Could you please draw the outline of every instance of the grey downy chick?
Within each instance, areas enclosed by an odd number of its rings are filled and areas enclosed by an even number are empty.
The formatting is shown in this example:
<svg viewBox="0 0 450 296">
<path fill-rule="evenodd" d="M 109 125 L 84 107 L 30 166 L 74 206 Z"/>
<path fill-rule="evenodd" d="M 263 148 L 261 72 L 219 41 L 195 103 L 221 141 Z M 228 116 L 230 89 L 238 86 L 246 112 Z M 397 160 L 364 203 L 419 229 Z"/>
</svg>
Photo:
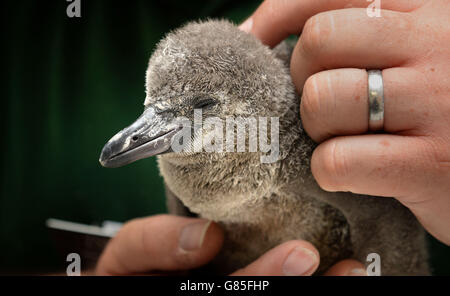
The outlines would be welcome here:
<svg viewBox="0 0 450 296">
<path fill-rule="evenodd" d="M 392 198 L 363 196 L 344 192 L 330 193 L 320 189 L 310 172 L 310 159 L 315 145 L 302 128 L 299 111 L 300 100 L 289 74 L 289 62 L 292 46 L 285 41 L 272 50 L 250 35 L 243 32 L 228 21 L 193 22 L 168 34 L 159 44 L 151 57 L 146 75 L 146 95 L 144 113 L 137 121 L 117 134 L 105 145 L 100 158 L 101 164 L 106 167 L 118 167 L 149 156 L 158 155 L 158 164 L 165 183 L 168 206 L 171 213 L 182 215 L 194 215 L 215 221 L 225 229 L 225 242 L 222 251 L 212 264 L 217 273 L 225 274 L 248 264 L 270 249 L 288 240 L 299 239 L 307 240 L 317 247 L 321 256 L 318 275 L 341 259 L 352 258 L 364 262 L 370 253 L 380 254 L 382 275 L 411 275 L 428 274 L 427 257 L 423 229 L 410 211 Z M 175 153 L 170 147 L 180 129 L 180 116 L 194 122 L 194 109 L 201 109 L 203 118 L 216 116 L 225 122 L 227 117 L 279 117 L 279 151 L 275 162 L 261 163 L 262 152 L 209 153 L 204 151 Z M 192 134 L 192 142 L 208 134 L 209 130 Z M 251 139 L 248 132 L 246 144 Z"/>
</svg>

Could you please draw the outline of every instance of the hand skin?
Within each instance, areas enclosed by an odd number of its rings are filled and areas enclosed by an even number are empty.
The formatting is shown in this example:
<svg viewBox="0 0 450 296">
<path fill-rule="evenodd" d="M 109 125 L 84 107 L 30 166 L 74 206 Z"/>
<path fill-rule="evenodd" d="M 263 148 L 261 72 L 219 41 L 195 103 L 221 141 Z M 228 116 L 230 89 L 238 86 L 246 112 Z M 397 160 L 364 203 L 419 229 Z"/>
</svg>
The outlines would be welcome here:
<svg viewBox="0 0 450 296">
<path fill-rule="evenodd" d="M 136 219 L 126 223 L 115 237 L 108 244 L 100 258 L 95 271 L 95 275 L 163 275 L 186 274 L 191 269 L 197 268 L 208 263 L 215 257 L 222 247 L 224 237 L 221 228 L 213 222 L 202 219 L 163 215 L 159 215 L 151 217 Z M 247 276 L 310 275 L 316 270 L 319 264 L 319 252 L 309 243 L 304 241 L 297 240 L 286 242 L 274 248 L 249 265 L 231 274 L 237 276 Z M 366 275 L 364 267 L 361 263 L 351 260 L 344 260 L 331 268 L 325 275 L 354 275 L 358 276 Z"/>
<path fill-rule="evenodd" d="M 381 17 L 369 17 L 366 8 L 374 1 L 358 0 L 267 0 L 239 28 L 254 35 L 267 45 L 274 46 L 291 34 L 301 34 L 293 53 L 291 61 L 291 75 L 297 89 L 302 95 L 300 111 L 304 127 L 311 138 L 320 144 L 313 153 L 311 165 L 313 176 L 325 191 L 348 191 L 368 195 L 394 197 L 410 209 L 429 232 L 445 244 L 450 245 L 450 21 L 450 0 L 381 0 Z M 384 132 L 375 134 L 368 133 L 368 113 L 367 76 L 366 69 L 382 69 L 385 103 Z"/>
</svg>

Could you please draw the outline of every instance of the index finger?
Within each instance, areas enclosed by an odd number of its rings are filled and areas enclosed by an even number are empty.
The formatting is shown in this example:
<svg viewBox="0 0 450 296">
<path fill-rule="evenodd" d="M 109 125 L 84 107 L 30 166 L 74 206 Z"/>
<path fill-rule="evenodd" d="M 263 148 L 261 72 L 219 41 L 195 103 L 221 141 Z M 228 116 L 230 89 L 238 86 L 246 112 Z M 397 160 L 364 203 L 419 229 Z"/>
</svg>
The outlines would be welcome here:
<svg viewBox="0 0 450 296">
<path fill-rule="evenodd" d="M 299 35 L 302 31 L 305 22 L 311 17 L 321 12 L 347 8 L 365 8 L 372 4 L 380 3 L 380 9 L 393 10 L 403 12 L 411 11 L 418 8 L 426 0 L 375 0 L 371 1 L 363 0 L 265 0 L 257 9 L 249 19 L 239 27 L 243 30 L 253 34 L 265 44 L 271 47 L 273 47 L 292 34 Z"/>
</svg>

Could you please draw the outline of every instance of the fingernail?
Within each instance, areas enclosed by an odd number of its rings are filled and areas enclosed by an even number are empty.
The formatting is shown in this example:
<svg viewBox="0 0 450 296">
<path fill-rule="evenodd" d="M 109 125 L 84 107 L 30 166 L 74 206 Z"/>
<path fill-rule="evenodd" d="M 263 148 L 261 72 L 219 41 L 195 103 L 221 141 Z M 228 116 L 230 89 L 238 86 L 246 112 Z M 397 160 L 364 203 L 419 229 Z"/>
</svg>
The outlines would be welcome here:
<svg viewBox="0 0 450 296">
<path fill-rule="evenodd" d="M 196 222 L 189 224 L 182 229 L 179 240 L 179 245 L 180 249 L 187 252 L 192 251 L 199 249 L 202 245 L 207 231 L 212 221 L 203 221 L 201 222 Z"/>
<path fill-rule="evenodd" d="M 347 275 L 350 276 L 367 276 L 367 274 L 366 270 L 359 268 L 354 269 L 350 270 L 349 274 Z"/>
<path fill-rule="evenodd" d="M 304 275 L 308 271 L 315 265 L 317 264 L 319 260 L 316 254 L 310 250 L 305 248 L 300 247 L 296 247 L 288 256 L 283 265 L 283 271 L 285 275 L 292 276 Z"/>
<path fill-rule="evenodd" d="M 253 25 L 253 21 L 252 18 L 248 18 L 247 20 L 238 27 L 239 29 L 245 32 L 250 33 Z"/>
</svg>

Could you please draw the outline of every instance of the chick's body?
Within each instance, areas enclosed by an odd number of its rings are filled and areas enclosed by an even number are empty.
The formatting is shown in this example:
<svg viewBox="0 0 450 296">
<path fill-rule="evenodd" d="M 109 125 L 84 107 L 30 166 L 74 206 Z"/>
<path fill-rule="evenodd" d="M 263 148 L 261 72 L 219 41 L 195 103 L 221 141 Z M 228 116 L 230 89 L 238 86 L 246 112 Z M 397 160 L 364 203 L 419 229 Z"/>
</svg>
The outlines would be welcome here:
<svg viewBox="0 0 450 296">
<path fill-rule="evenodd" d="M 315 145 L 302 129 L 299 111 L 300 98 L 296 91 L 289 74 L 289 59 L 292 48 L 286 41 L 272 50 L 262 44 L 252 36 L 238 30 L 236 26 L 226 21 L 209 21 L 200 23 L 191 23 L 169 34 L 159 44 L 150 60 L 147 76 L 147 93 L 146 104 L 162 110 L 170 105 L 170 112 L 192 119 L 192 109 L 189 104 L 198 97 L 211 97 L 219 103 L 203 112 L 203 117 L 214 116 L 224 119 L 228 116 L 279 117 L 279 159 L 272 163 L 260 163 L 261 152 L 227 153 L 169 153 L 158 156 L 159 167 L 167 188 L 169 211 L 178 214 L 191 213 L 220 223 L 225 231 L 225 243 L 222 251 L 212 264 L 217 273 L 227 273 L 244 266 L 282 242 L 294 239 L 305 239 L 317 247 L 321 256 L 320 273 L 342 258 L 354 258 L 365 263 L 368 253 L 380 254 L 382 274 L 424 274 L 428 273 L 423 230 L 412 214 L 403 206 L 392 198 L 362 196 L 349 193 L 329 193 L 320 189 L 311 174 L 310 159 Z"/>
</svg>

